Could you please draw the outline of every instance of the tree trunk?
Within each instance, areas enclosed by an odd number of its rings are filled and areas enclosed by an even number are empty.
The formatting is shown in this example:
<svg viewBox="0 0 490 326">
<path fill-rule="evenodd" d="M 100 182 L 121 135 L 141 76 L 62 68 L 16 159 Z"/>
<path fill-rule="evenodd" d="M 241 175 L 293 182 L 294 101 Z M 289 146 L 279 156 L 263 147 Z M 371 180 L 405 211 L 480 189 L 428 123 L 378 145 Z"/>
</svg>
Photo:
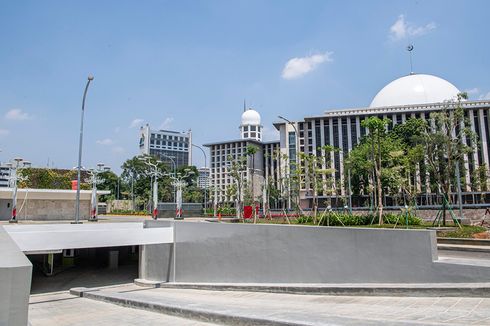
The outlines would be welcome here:
<svg viewBox="0 0 490 326">
<path fill-rule="evenodd" d="M 381 141 L 378 136 L 378 150 L 376 154 L 376 160 L 375 164 L 376 168 L 377 186 L 378 198 L 378 211 L 379 225 L 383 225 L 383 206 L 382 195 L 381 164 Z"/>
</svg>

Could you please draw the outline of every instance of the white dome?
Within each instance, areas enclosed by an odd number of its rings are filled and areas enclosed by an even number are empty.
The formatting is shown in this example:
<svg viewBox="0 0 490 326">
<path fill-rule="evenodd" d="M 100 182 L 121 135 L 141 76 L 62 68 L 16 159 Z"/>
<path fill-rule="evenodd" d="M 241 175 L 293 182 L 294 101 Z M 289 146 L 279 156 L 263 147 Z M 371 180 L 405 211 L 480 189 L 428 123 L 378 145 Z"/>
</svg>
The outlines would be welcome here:
<svg viewBox="0 0 490 326">
<path fill-rule="evenodd" d="M 252 109 L 249 109 L 244 112 L 243 113 L 241 117 L 241 125 L 260 125 L 261 121 L 261 119 L 260 114 L 256 111 Z"/>
<path fill-rule="evenodd" d="M 418 104 L 439 103 L 447 100 L 456 99 L 457 95 L 460 91 L 451 83 L 441 78 L 432 75 L 422 74 L 413 74 L 396 79 L 380 90 L 371 102 L 370 107 L 381 107 Z"/>
</svg>

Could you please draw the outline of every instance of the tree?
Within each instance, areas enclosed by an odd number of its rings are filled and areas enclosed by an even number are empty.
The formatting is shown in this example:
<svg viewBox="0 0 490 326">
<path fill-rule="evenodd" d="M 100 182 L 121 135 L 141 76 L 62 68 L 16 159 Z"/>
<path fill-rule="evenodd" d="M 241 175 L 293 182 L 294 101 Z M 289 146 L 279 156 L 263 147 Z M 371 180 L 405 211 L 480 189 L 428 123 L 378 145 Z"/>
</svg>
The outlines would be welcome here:
<svg viewBox="0 0 490 326">
<path fill-rule="evenodd" d="M 324 156 L 320 155 L 319 156 L 311 154 L 299 153 L 301 170 L 300 174 L 304 179 L 306 188 L 311 190 L 312 194 L 313 208 L 313 223 L 317 223 L 318 201 L 319 193 L 327 192 L 331 191 L 333 184 L 332 180 L 332 175 L 335 170 L 328 167 L 326 168 L 322 168 L 322 162 L 324 162 Z M 323 154 L 334 151 L 334 147 L 326 145 L 317 149 Z"/>
<path fill-rule="evenodd" d="M 386 143 L 387 135 L 387 126 L 391 121 L 388 119 L 381 119 L 377 117 L 370 117 L 363 121 L 361 125 L 369 130 L 369 135 L 367 135 L 365 139 L 371 149 L 371 156 L 374 175 L 374 180 L 376 184 L 377 205 L 378 223 L 383 224 L 382 180 L 382 168 L 383 152 L 385 152 L 384 144 Z"/>
<path fill-rule="evenodd" d="M 112 192 L 112 194 L 111 195 L 107 195 L 101 196 L 100 201 L 104 202 L 111 198 L 114 199 L 114 192 L 117 187 L 119 179 L 118 175 L 111 171 L 103 171 L 98 174 L 98 179 L 102 180 L 100 181 L 102 182 L 97 185 L 98 190 L 108 190 Z"/>
<path fill-rule="evenodd" d="M 255 156 L 258 151 L 259 150 L 257 146 L 253 145 L 247 145 L 246 149 L 246 153 L 247 157 L 250 157 L 251 165 L 251 167 L 249 164 L 249 169 L 251 176 L 251 188 L 252 206 L 254 206 L 256 201 L 255 192 L 254 176 L 255 174 Z M 254 220 L 254 225 L 256 222 L 257 216 L 255 208 L 255 206 L 253 210 Z"/>
<path fill-rule="evenodd" d="M 123 171 L 121 177 L 128 185 L 132 178 L 133 185 L 133 190 L 136 202 L 139 207 L 146 207 L 149 205 L 151 196 L 152 178 L 149 173 L 149 168 L 144 161 L 140 160 L 140 156 L 136 156 L 125 161 L 122 166 Z M 161 200 L 170 202 L 173 198 L 173 187 L 172 189 L 170 178 L 165 177 L 163 178 L 159 178 L 158 196 Z M 164 163 L 158 161 L 156 157 L 151 157 L 150 160 L 153 164 L 157 164 L 160 171 L 168 173 L 168 166 Z"/>
<path fill-rule="evenodd" d="M 228 157 L 228 161 L 230 161 L 229 172 L 230 177 L 235 181 L 237 203 L 236 208 L 238 216 L 242 217 L 241 215 L 243 203 L 241 198 L 244 198 L 244 194 L 247 184 L 243 177 L 243 173 L 244 173 L 248 170 L 247 161 L 247 156 L 241 156 L 235 159 L 230 154 Z"/>
<path fill-rule="evenodd" d="M 456 101 L 447 102 L 442 110 L 431 113 L 432 124 L 427 127 L 423 135 L 423 139 L 426 155 L 427 166 L 432 177 L 436 184 L 437 192 L 441 193 L 443 198 L 442 207 L 443 225 L 446 225 L 446 211 L 450 208 L 451 200 L 450 193 L 454 188 L 456 170 L 456 166 L 459 166 L 460 170 L 464 167 L 464 157 L 473 153 L 476 142 L 476 134 L 469 128 L 470 124 L 465 118 L 463 109 L 460 102 L 468 97 L 466 93 L 459 93 Z"/>
</svg>

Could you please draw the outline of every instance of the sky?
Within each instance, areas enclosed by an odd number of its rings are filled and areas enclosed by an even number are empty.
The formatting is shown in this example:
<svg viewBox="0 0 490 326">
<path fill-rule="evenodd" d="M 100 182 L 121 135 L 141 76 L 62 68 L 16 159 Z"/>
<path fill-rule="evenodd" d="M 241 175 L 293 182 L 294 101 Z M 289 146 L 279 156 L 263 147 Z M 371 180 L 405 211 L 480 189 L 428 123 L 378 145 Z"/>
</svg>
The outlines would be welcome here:
<svg viewBox="0 0 490 326">
<path fill-rule="evenodd" d="M 27 1 L 2 1 L 0 12 L 0 163 L 21 156 L 39 167 L 73 168 L 77 165 L 82 95 L 89 73 L 95 77 L 88 90 L 85 111 L 82 166 L 90 168 L 102 161 L 119 174 L 123 162 L 139 153 L 139 126 L 148 122 L 153 129 L 192 130 L 195 145 L 239 138 L 239 125 L 244 102 L 261 114 L 265 140 L 279 139 L 272 125 L 280 114 L 291 120 L 320 115 L 327 110 L 368 106 L 378 91 L 389 82 L 410 72 L 410 63 L 406 45 L 413 44 L 413 70 L 418 73 L 428 73 L 447 79 L 462 91 L 467 91 L 471 99 L 490 99 L 490 50 L 488 16 L 490 1 L 265 1 L 185 1 L 48 1 Z M 195 166 L 204 166 L 203 154 L 197 148 L 193 154 Z"/>
</svg>

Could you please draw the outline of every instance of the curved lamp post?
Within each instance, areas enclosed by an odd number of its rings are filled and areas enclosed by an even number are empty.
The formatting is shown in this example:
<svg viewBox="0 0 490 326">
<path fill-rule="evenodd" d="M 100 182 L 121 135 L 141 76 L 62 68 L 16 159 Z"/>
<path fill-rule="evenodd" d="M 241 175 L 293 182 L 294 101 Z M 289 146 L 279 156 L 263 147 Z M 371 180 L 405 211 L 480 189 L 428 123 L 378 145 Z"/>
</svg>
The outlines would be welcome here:
<svg viewBox="0 0 490 326">
<path fill-rule="evenodd" d="M 82 104 L 81 117 L 80 135 L 79 140 L 79 153 L 78 157 L 77 176 L 77 182 L 76 203 L 75 222 L 72 223 L 76 224 L 80 224 L 80 188 L 81 168 L 82 152 L 83 132 L 83 128 L 84 112 L 85 102 L 86 96 L 90 82 L 95 78 L 91 75 L 89 75 L 83 96 Z"/>
<path fill-rule="evenodd" d="M 209 178 L 209 174 L 204 183 L 204 210 L 206 215 L 207 213 L 207 185 L 208 187 L 207 183 Z M 191 145 L 193 146 L 200 149 L 202 152 L 204 156 L 205 162 L 205 167 L 206 173 L 209 173 L 207 166 L 207 156 L 203 148 L 200 146 L 193 144 Z"/>
</svg>

